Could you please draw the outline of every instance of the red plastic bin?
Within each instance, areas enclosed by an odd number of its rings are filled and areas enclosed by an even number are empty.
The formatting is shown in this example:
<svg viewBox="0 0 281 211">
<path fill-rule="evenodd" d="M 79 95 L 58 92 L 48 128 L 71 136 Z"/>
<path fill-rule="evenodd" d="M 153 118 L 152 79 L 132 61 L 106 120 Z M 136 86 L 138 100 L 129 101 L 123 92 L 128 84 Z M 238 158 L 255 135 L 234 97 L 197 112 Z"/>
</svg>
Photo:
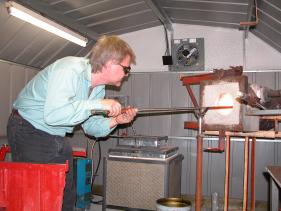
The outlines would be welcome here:
<svg viewBox="0 0 281 211">
<path fill-rule="evenodd" d="M 11 150 L 9 146 L 5 144 L 1 146 L 3 147 L 0 148 L 0 161 L 4 161 L 5 157 L 7 153 L 11 152 Z"/>
<path fill-rule="evenodd" d="M 62 206 L 63 196 L 63 192 L 65 184 L 65 175 L 68 170 L 68 163 L 64 164 L 37 164 L 31 163 L 9 162 L 0 162 L 0 210 L 7 211 L 60 211 Z"/>
</svg>

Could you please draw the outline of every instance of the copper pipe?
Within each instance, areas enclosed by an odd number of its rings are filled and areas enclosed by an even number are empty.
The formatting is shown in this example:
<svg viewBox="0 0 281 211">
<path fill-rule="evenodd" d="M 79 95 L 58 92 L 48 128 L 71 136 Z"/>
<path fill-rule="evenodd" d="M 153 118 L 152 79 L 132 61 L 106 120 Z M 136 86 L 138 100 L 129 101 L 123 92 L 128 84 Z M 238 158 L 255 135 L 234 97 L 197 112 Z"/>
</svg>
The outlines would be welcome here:
<svg viewBox="0 0 281 211">
<path fill-rule="evenodd" d="M 202 81 L 210 80 L 214 80 L 215 78 L 215 77 L 214 73 L 206 73 L 208 74 L 203 74 L 191 76 L 183 76 L 179 79 L 183 82 L 183 85 L 191 85 L 198 84 Z"/>
<path fill-rule="evenodd" d="M 196 167 L 196 187 L 195 204 L 195 209 L 196 211 L 200 211 L 201 210 L 202 196 L 202 168 L 203 144 L 203 138 L 201 134 L 198 134 L 197 137 L 197 150 Z"/>
<path fill-rule="evenodd" d="M 224 198 L 224 211 L 228 211 L 228 207 L 229 193 L 229 185 L 230 169 L 230 140 L 230 136 L 226 136 L 226 141 L 225 158 L 225 181 Z"/>
<path fill-rule="evenodd" d="M 251 146 L 252 144 L 251 155 L 251 211 L 254 211 L 255 209 L 255 152 L 256 138 L 254 138 L 256 137 L 252 138 L 252 142 Z"/>
<path fill-rule="evenodd" d="M 244 175 L 243 192 L 243 211 L 245 211 L 247 210 L 248 200 L 248 179 L 249 163 L 249 137 L 245 137 L 244 148 Z"/>
<path fill-rule="evenodd" d="M 197 130 L 199 127 L 198 122 L 192 121 L 186 121 L 188 122 L 184 122 L 184 128 L 186 129 L 190 129 Z"/>
<path fill-rule="evenodd" d="M 240 22 L 240 26 L 255 26 L 259 23 L 258 8 L 257 4 L 257 0 L 255 0 L 255 21 L 246 21 Z"/>
</svg>

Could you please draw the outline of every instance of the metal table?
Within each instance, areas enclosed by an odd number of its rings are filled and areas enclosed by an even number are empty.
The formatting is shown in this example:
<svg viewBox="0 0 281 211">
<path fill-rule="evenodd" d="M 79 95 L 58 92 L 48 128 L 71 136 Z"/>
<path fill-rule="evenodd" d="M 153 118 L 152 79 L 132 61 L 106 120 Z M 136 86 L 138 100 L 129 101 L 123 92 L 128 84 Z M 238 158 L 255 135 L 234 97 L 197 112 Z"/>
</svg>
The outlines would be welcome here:
<svg viewBox="0 0 281 211">
<path fill-rule="evenodd" d="M 270 210 L 273 211 L 279 210 L 279 202 L 280 204 L 279 197 L 279 192 L 281 185 L 281 166 L 268 166 L 267 165 L 266 170 L 270 175 Z"/>
</svg>

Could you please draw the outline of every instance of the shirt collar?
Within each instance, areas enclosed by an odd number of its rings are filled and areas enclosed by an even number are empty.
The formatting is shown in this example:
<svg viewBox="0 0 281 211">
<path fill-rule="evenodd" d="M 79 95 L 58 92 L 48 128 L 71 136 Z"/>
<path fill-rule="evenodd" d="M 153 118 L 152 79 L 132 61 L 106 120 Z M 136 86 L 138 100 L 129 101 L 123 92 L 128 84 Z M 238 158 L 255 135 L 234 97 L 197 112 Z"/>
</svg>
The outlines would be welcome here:
<svg viewBox="0 0 281 211">
<path fill-rule="evenodd" d="M 92 76 L 92 67 L 89 61 L 89 59 L 86 59 L 87 67 L 87 68 L 85 72 L 85 77 L 86 79 L 89 83 L 89 87 L 92 87 L 92 82 L 91 84 Z M 92 88 L 90 92 L 92 92 L 93 89 L 97 90 L 95 91 L 99 93 L 101 91 L 105 88 L 105 85 L 100 85 L 94 88 Z"/>
<path fill-rule="evenodd" d="M 87 65 L 85 73 L 85 77 L 87 81 L 88 80 L 91 84 L 92 67 L 89 61 L 89 59 L 86 59 L 86 63 Z"/>
</svg>

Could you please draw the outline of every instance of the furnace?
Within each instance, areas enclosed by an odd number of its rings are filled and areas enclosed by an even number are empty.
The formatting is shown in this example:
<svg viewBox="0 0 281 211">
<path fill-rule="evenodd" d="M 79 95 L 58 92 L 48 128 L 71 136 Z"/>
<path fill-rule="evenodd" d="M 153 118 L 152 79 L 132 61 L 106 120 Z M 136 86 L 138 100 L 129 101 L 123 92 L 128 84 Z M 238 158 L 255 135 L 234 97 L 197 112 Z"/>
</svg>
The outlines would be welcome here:
<svg viewBox="0 0 281 211">
<path fill-rule="evenodd" d="M 202 107 L 215 106 L 233 106 L 233 109 L 226 109 L 210 110 L 206 113 L 204 117 L 202 126 L 204 130 L 216 130 L 239 131 L 244 132 L 255 131 L 259 131 L 259 118 L 254 116 L 249 116 L 245 114 L 257 109 L 252 107 L 248 105 L 242 104 L 237 100 L 240 96 L 248 93 L 248 77 L 243 75 L 239 76 L 226 77 L 222 79 L 218 80 L 212 80 L 202 81 L 200 84 L 200 101 Z"/>
</svg>

